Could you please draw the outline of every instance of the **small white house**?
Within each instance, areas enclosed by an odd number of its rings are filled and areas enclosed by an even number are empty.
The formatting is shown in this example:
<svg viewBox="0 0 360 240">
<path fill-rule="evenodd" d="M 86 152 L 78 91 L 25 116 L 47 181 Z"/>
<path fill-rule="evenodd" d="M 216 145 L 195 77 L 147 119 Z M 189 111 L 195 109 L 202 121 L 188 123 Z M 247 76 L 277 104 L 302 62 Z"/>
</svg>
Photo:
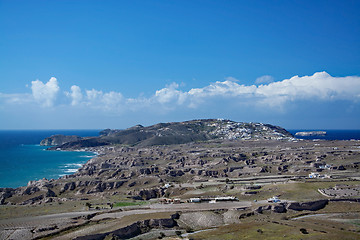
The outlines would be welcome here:
<svg viewBox="0 0 360 240">
<path fill-rule="evenodd" d="M 308 176 L 310 177 L 308 178 L 319 178 L 320 176 L 320 174 L 319 173 L 315 173 L 311 172 Z"/>
<path fill-rule="evenodd" d="M 271 203 L 276 203 L 281 202 L 279 198 L 276 196 L 273 197 L 266 200 Z"/>
<path fill-rule="evenodd" d="M 200 203 L 201 202 L 201 198 L 190 198 L 189 202 L 190 200 L 190 203 Z"/>
</svg>

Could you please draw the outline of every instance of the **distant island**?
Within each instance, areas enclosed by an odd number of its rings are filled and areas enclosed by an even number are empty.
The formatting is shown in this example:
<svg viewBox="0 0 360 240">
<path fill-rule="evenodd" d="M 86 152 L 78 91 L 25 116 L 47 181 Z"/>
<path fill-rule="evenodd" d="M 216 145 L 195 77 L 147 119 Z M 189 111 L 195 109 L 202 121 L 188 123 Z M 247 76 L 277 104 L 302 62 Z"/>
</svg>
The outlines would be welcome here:
<svg viewBox="0 0 360 240">
<path fill-rule="evenodd" d="M 328 133 L 325 131 L 301 131 L 303 132 L 299 132 L 295 133 L 295 136 L 303 136 L 301 137 L 307 136 L 305 137 L 310 136 L 324 136 Z"/>
</svg>

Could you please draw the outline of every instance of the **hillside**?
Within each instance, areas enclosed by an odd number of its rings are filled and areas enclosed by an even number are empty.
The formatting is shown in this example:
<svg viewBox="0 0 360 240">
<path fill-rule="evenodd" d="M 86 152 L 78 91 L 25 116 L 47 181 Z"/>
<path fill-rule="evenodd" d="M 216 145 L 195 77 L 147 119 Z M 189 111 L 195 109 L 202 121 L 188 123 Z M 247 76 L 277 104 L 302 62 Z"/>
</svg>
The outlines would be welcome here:
<svg viewBox="0 0 360 240">
<path fill-rule="evenodd" d="M 246 140 L 253 139 L 275 139 L 277 140 L 292 139 L 293 136 L 283 128 L 269 124 L 236 122 L 230 120 L 212 119 L 207 119 L 203 120 L 194 120 L 182 122 L 161 123 L 146 127 L 139 125 L 123 130 L 115 130 L 107 129 L 101 132 L 99 137 L 83 139 L 66 143 L 56 148 L 67 149 L 71 149 L 87 147 L 92 147 L 115 144 L 120 144 L 134 146 L 144 146 L 163 145 L 178 144 L 215 139 L 233 140 L 238 139 Z"/>
</svg>

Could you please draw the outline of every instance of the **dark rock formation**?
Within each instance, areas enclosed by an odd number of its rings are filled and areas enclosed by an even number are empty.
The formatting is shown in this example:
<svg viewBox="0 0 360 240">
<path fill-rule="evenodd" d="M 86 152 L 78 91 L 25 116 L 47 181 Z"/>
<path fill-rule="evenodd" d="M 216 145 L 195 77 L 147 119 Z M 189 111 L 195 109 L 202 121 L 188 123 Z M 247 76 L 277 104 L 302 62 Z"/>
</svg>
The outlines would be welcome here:
<svg viewBox="0 0 360 240">
<path fill-rule="evenodd" d="M 283 213 L 287 212 L 287 210 L 285 204 L 280 204 L 272 206 L 272 211 L 276 213 Z"/>
<path fill-rule="evenodd" d="M 254 212 L 257 213 L 261 214 L 264 212 L 262 211 L 267 211 L 271 210 L 272 206 L 270 205 L 266 205 L 268 206 L 260 206 L 257 208 L 256 208 Z"/>
<path fill-rule="evenodd" d="M 10 198 L 15 192 L 15 190 L 11 188 L 0 188 L 0 205 L 3 205 L 5 203 L 5 199 L 8 198 Z"/>
<path fill-rule="evenodd" d="M 23 205 L 33 204 L 43 199 L 44 199 L 44 195 L 41 195 L 34 197 L 25 201 L 20 204 Z"/>
<path fill-rule="evenodd" d="M 56 196 L 55 192 L 50 189 L 48 189 L 46 195 L 46 197 L 56 197 Z"/>
<path fill-rule="evenodd" d="M 35 186 L 36 187 L 31 186 L 29 187 L 28 187 L 23 191 L 22 195 L 30 195 L 36 192 L 40 191 L 40 190 L 39 188 Z"/>
<path fill-rule="evenodd" d="M 106 238 L 107 236 L 111 236 L 113 240 L 114 239 L 126 239 L 134 237 L 140 234 L 145 233 L 149 231 L 154 228 L 161 228 L 159 229 L 168 228 L 172 228 L 178 226 L 176 221 L 173 219 L 177 219 L 179 217 L 174 215 L 170 218 L 166 219 L 150 219 L 136 222 L 132 224 L 114 231 L 105 233 L 90 235 L 74 238 L 74 240 L 102 240 Z"/>
<path fill-rule="evenodd" d="M 315 211 L 319 210 L 323 208 L 327 205 L 329 201 L 327 200 L 319 200 L 317 201 L 308 202 L 300 203 L 291 203 L 288 205 L 288 209 L 294 210 L 297 211 L 301 211 L 306 210 L 311 211 Z"/>
<path fill-rule="evenodd" d="M 172 228 L 176 226 L 177 226 L 176 220 L 175 222 L 174 219 L 170 218 L 168 219 L 151 219 L 149 222 L 149 226 L 153 228 Z"/>
<path fill-rule="evenodd" d="M 163 189 L 145 189 L 145 190 L 138 191 L 140 192 L 134 198 L 134 199 L 139 200 L 148 200 L 154 198 L 158 198 L 164 196 L 165 192 Z"/>
</svg>

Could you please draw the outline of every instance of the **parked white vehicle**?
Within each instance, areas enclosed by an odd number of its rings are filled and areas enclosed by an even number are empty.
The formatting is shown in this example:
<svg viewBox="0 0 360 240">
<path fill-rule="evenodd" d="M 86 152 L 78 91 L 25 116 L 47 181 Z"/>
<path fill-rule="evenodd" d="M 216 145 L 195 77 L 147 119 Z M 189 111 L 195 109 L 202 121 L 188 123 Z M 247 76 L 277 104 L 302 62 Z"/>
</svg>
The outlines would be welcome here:
<svg viewBox="0 0 360 240">
<path fill-rule="evenodd" d="M 268 202 L 275 203 L 281 202 L 281 201 L 278 197 L 274 196 L 274 197 L 267 199 Z"/>
</svg>

